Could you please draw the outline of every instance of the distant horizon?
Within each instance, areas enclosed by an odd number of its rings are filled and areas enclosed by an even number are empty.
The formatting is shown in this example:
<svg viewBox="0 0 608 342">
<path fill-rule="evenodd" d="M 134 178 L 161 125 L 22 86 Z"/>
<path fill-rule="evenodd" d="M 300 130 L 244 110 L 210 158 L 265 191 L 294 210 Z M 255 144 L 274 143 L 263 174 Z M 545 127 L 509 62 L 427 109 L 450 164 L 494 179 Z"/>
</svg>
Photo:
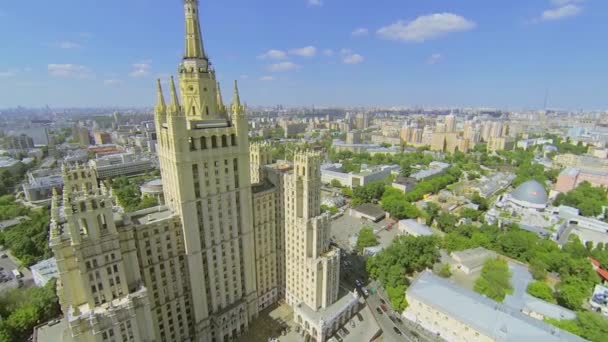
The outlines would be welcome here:
<svg viewBox="0 0 608 342">
<path fill-rule="evenodd" d="M 539 0 L 526 4 L 492 3 L 482 0 L 471 0 L 464 3 L 442 0 L 430 2 L 387 0 L 380 5 L 359 0 L 293 1 L 270 0 L 264 1 L 238 0 L 228 3 L 216 0 L 200 1 L 200 11 L 205 50 L 214 66 L 226 100 L 230 102 L 232 81 L 239 80 L 243 101 L 252 105 L 278 103 L 291 107 L 319 106 L 324 107 L 382 107 L 487 108 L 510 110 L 541 110 L 546 107 L 558 110 L 607 110 L 608 98 L 601 92 L 608 77 L 608 47 L 604 43 L 606 2 L 579 0 Z M 166 84 L 171 74 L 176 76 L 184 47 L 184 15 L 181 1 L 170 1 L 148 6 L 135 2 L 108 0 L 91 15 L 88 6 L 74 6 L 68 0 L 59 0 L 30 6 L 26 1 L 0 4 L 0 39 L 7 42 L 0 65 L 0 107 L 53 107 L 76 108 L 99 107 L 152 107 L 156 100 L 155 79 L 159 78 Z"/>
</svg>

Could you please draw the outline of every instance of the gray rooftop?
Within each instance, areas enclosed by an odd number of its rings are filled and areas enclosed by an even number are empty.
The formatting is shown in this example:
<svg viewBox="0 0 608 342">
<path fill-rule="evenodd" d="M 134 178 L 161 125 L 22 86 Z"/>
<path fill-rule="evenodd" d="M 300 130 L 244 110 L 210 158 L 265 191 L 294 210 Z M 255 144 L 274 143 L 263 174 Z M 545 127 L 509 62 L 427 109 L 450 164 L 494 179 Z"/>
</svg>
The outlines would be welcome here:
<svg viewBox="0 0 608 342">
<path fill-rule="evenodd" d="M 384 210 L 382 210 L 379 206 L 372 204 L 368 203 L 364 203 L 352 209 L 363 214 L 373 217 L 378 218 L 384 216 L 385 214 Z"/>
<path fill-rule="evenodd" d="M 424 224 L 418 223 L 417 220 L 411 219 L 406 219 L 408 220 L 403 220 L 399 221 L 399 225 L 400 227 L 404 227 L 406 231 L 422 236 L 429 236 L 433 235 L 433 230 L 432 232 L 431 228 Z"/>
<path fill-rule="evenodd" d="M 524 183 L 519 186 L 511 195 L 514 199 L 540 205 L 546 205 L 548 201 L 548 197 L 547 192 L 543 185 L 539 182 L 535 180 L 531 180 Z"/>
<path fill-rule="evenodd" d="M 492 300 L 437 276 L 426 270 L 414 281 L 407 291 L 408 295 L 440 311 L 445 313 L 497 341 L 504 342 L 533 342 L 582 341 L 586 340 L 572 334 L 554 327 L 542 321 L 537 320 Z"/>
</svg>

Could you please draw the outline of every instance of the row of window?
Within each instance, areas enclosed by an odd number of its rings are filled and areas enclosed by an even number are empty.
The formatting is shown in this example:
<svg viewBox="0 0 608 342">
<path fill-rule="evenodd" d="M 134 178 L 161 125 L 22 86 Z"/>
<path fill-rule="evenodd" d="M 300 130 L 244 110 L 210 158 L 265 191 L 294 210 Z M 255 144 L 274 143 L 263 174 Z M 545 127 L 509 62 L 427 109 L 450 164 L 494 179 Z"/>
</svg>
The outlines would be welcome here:
<svg viewBox="0 0 608 342">
<path fill-rule="evenodd" d="M 229 136 L 225 135 L 220 136 L 218 142 L 218 136 L 213 136 L 209 139 L 206 137 L 197 138 L 189 137 L 188 142 L 190 147 L 190 151 L 203 150 L 210 148 L 217 148 L 222 147 L 237 146 L 237 137 L 234 133 Z"/>
</svg>

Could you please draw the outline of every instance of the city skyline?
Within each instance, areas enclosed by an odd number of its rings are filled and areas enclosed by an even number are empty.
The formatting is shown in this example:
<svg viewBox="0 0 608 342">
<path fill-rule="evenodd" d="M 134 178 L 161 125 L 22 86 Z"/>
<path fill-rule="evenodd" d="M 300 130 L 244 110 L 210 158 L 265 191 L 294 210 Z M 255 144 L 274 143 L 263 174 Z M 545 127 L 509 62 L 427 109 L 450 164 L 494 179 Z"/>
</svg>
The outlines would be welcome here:
<svg viewBox="0 0 608 342">
<path fill-rule="evenodd" d="M 279 2 L 261 4 L 236 0 L 231 2 L 201 1 L 201 19 L 204 26 L 203 35 L 224 91 L 228 95 L 232 80 L 238 79 L 250 105 L 327 106 L 406 106 L 495 107 L 509 109 L 542 109 L 548 92 L 547 108 L 568 109 L 602 109 L 608 107 L 606 100 L 596 91 L 607 76 L 600 63 L 608 53 L 595 43 L 601 41 L 601 13 L 607 6 L 596 1 L 568 0 L 540 0 L 514 8 L 499 4 L 485 5 L 479 0 L 456 5 L 443 0 L 420 4 L 412 2 L 384 1 L 381 5 L 359 2 L 355 7 L 342 0 Z M 2 39 L 11 42 L 0 64 L 0 107 L 23 106 L 153 106 L 154 79 L 177 74 L 174 61 L 183 56 L 183 42 L 171 38 L 183 34 L 183 23 L 179 20 L 180 8 L 174 4 L 140 0 L 126 4 L 113 0 L 98 8 L 84 4 L 76 8 L 64 0 L 31 8 L 19 3 L 3 4 L 0 8 Z"/>
</svg>

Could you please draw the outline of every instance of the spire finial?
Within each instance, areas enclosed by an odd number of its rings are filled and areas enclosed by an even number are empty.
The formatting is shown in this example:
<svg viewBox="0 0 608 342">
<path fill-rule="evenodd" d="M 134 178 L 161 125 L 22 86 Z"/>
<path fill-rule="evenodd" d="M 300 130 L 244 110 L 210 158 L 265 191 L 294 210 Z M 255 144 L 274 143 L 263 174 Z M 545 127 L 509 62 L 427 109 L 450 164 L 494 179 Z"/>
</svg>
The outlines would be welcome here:
<svg viewBox="0 0 608 342">
<path fill-rule="evenodd" d="M 178 97 L 175 84 L 174 78 L 175 77 L 171 76 L 171 82 L 170 86 L 171 94 L 171 102 L 169 106 L 169 110 L 170 114 L 174 115 L 178 115 L 180 111 L 180 106 Z"/>
<path fill-rule="evenodd" d="M 160 79 L 157 79 L 157 95 L 158 99 L 156 109 L 156 113 L 160 115 L 162 115 L 166 114 L 166 105 L 163 93 Z"/>
<path fill-rule="evenodd" d="M 226 114 L 226 106 L 224 105 L 222 96 L 221 91 L 220 83 L 218 81 L 217 84 L 217 99 L 218 109 L 219 113 Z"/>
<path fill-rule="evenodd" d="M 184 3 L 185 16 L 186 32 L 186 43 L 185 58 L 206 58 L 203 44 L 198 12 L 198 0 L 185 0 Z"/>
<path fill-rule="evenodd" d="M 234 97 L 233 101 L 232 110 L 234 115 L 239 115 L 244 114 L 244 108 L 241 104 L 240 99 L 238 87 L 238 82 L 239 81 L 235 80 L 234 87 Z"/>
</svg>

